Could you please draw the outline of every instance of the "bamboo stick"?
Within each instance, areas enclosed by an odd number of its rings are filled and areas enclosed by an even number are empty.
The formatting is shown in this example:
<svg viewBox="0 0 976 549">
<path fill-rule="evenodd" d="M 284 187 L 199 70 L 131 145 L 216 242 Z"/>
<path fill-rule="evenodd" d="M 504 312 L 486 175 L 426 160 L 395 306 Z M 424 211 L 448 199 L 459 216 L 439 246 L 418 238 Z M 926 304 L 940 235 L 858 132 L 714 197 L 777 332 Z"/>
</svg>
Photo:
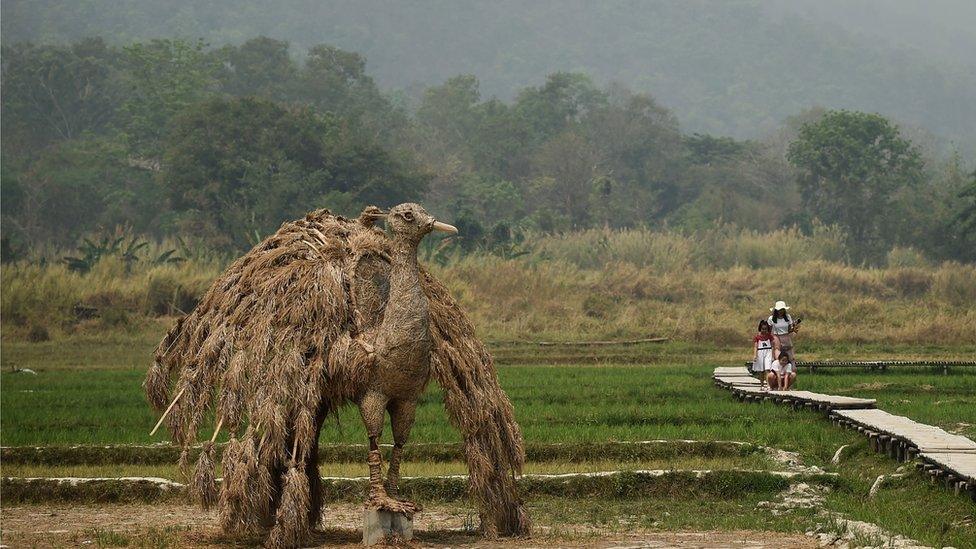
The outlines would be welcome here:
<svg viewBox="0 0 976 549">
<path fill-rule="evenodd" d="M 152 430 L 149 435 L 151 438 L 155 434 L 161 425 L 176 403 L 181 397 L 185 391 L 185 387 L 179 391 L 173 400 L 160 418 L 155 426 Z"/>
<path fill-rule="evenodd" d="M 215 429 L 215 430 L 210 440 L 211 443 L 214 443 L 219 433 L 222 426 L 223 420 L 223 418 L 220 418 L 217 423 Z"/>
</svg>

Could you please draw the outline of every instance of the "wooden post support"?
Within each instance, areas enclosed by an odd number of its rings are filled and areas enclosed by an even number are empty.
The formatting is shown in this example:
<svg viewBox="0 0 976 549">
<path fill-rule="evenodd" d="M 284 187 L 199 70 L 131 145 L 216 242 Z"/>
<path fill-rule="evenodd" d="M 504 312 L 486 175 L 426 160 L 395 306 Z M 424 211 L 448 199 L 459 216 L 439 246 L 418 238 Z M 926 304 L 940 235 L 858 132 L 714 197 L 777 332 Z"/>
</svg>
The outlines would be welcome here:
<svg viewBox="0 0 976 549">
<path fill-rule="evenodd" d="M 878 452 L 886 452 L 888 447 L 888 441 L 890 437 L 886 435 L 878 435 Z"/>
</svg>

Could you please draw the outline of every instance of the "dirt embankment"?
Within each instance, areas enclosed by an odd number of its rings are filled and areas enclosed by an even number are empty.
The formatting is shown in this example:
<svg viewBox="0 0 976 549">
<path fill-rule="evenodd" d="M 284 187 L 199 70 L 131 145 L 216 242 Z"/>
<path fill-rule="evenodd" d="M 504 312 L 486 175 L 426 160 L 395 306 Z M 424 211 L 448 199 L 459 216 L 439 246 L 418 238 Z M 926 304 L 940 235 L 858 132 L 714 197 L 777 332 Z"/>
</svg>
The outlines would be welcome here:
<svg viewBox="0 0 976 549">
<path fill-rule="evenodd" d="M 1 512 L 3 527 L 3 543 L 11 547 L 27 546 L 40 547 L 144 546 L 167 547 L 205 547 L 247 544 L 248 540 L 230 539 L 220 534 L 214 515 L 189 505 L 168 505 L 30 506 L 4 508 Z M 505 540 L 489 543 L 468 528 L 478 521 L 468 510 L 445 506 L 429 508 L 416 518 L 415 527 L 416 539 L 407 546 L 440 547 L 668 547 L 691 548 L 746 547 L 751 549 L 792 547 L 805 548 L 817 547 L 816 540 L 805 536 L 753 531 L 705 531 L 659 532 L 638 530 L 625 534 L 584 525 L 565 524 L 555 525 L 537 524 L 534 538 L 527 540 Z M 316 533 L 315 545 L 361 547 L 361 508 L 357 505 L 341 505 L 327 507 L 325 515 L 329 530 Z"/>
</svg>

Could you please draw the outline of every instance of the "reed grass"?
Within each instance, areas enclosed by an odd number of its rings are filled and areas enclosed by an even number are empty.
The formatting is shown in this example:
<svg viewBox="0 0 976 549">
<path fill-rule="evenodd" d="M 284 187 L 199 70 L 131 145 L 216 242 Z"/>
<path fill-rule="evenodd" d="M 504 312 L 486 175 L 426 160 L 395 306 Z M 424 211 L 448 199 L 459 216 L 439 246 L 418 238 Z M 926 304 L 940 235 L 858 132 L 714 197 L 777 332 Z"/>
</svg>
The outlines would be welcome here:
<svg viewBox="0 0 976 549">
<path fill-rule="evenodd" d="M 791 228 L 767 233 L 721 227 L 692 235 L 668 230 L 591 230 L 558 236 L 531 236 L 525 255 L 510 260 L 486 253 L 452 256 L 430 268 L 459 300 L 484 338 L 491 340 L 569 340 L 670 336 L 681 341 L 730 345 L 746 343 L 774 300 L 785 299 L 805 321 L 798 344 L 880 343 L 916 345 L 947 345 L 972 343 L 976 329 L 976 266 L 954 263 L 930 264 L 912 250 L 898 248 L 890 253 L 888 267 L 855 266 L 845 263 L 842 236 L 829 227 L 819 227 L 809 236 Z M 140 262 L 127 266 L 115 257 L 102 260 L 87 274 L 73 273 L 54 260 L 65 253 L 48 249 L 46 257 L 3 266 L 0 300 L 4 337 L 7 341 L 85 335 L 103 337 L 134 330 L 155 330 L 192 306 L 231 258 L 216 254 L 194 253 L 184 263 L 160 265 Z M 148 257 L 171 244 L 155 244 Z"/>
</svg>

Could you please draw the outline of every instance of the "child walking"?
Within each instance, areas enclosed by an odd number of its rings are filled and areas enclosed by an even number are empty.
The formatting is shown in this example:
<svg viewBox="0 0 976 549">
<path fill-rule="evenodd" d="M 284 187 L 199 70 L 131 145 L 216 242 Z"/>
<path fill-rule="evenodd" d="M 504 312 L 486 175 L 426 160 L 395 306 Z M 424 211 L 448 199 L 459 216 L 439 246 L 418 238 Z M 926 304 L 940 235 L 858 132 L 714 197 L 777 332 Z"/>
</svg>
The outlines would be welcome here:
<svg viewBox="0 0 976 549">
<path fill-rule="evenodd" d="M 752 373 L 759 376 L 761 384 L 765 382 L 769 371 L 774 370 L 773 357 L 774 338 L 772 334 L 771 327 L 768 321 L 764 319 L 759 321 L 757 330 L 758 332 L 754 337 L 754 352 L 753 363 L 751 369 Z"/>
</svg>

